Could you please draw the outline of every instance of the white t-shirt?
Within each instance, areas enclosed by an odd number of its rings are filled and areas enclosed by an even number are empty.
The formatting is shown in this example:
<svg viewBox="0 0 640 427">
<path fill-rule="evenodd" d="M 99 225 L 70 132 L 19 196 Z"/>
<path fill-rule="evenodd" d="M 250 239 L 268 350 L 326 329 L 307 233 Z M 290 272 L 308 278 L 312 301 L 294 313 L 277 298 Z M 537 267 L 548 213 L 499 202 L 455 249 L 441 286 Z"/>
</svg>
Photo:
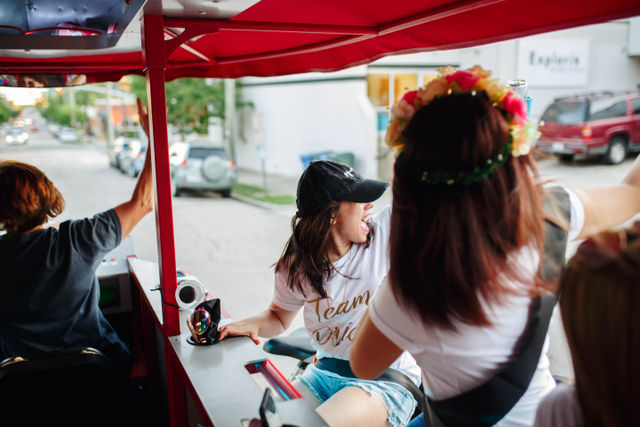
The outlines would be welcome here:
<svg viewBox="0 0 640 427">
<path fill-rule="evenodd" d="M 322 298 L 308 283 L 304 283 L 306 296 L 299 291 L 288 288 L 286 271 L 277 271 L 275 277 L 275 287 L 273 303 L 285 310 L 296 311 L 303 307 L 303 312 L 305 327 L 312 340 L 314 347 L 318 350 L 317 357 L 334 357 L 348 360 L 357 325 L 382 281 L 389 272 L 388 242 L 389 238 L 391 206 L 388 206 L 376 214 L 371 216 L 370 225 L 375 234 L 368 248 L 363 244 L 354 244 L 345 255 L 334 263 L 336 271 L 329 280 L 325 282 L 325 288 L 328 298 Z M 405 352 L 390 366 L 402 372 L 420 385 L 420 369 L 413 358 Z"/>
<path fill-rule="evenodd" d="M 574 384 L 561 384 L 544 397 L 537 410 L 535 420 L 535 427 L 575 427 L 583 425 L 582 412 L 578 400 Z"/>
<path fill-rule="evenodd" d="M 511 355 L 517 341 L 523 332 L 528 320 L 530 298 L 526 295 L 505 295 L 503 305 L 483 304 L 492 327 L 481 327 L 455 322 L 456 332 L 424 325 L 417 314 L 397 303 L 387 280 L 385 280 L 371 304 L 369 314 L 372 321 L 380 331 L 399 347 L 412 354 L 422 369 L 423 385 L 426 394 L 437 401 L 458 395 L 487 381 Z M 555 383 L 549 371 L 549 362 L 546 354 L 549 344 L 546 340 L 538 366 L 527 391 L 510 412 L 499 422 L 499 426 L 533 425 L 536 408 L 541 398 L 555 387 Z M 539 258 L 537 251 L 530 247 L 526 247 L 509 256 L 509 262 L 519 264 L 521 272 L 527 272 L 526 277 L 534 278 L 538 268 Z M 584 222 L 584 207 L 574 192 L 568 191 L 571 207 L 569 239 L 575 239 L 580 232 Z M 521 289 L 528 289 L 531 283 L 509 283 Z"/>
</svg>

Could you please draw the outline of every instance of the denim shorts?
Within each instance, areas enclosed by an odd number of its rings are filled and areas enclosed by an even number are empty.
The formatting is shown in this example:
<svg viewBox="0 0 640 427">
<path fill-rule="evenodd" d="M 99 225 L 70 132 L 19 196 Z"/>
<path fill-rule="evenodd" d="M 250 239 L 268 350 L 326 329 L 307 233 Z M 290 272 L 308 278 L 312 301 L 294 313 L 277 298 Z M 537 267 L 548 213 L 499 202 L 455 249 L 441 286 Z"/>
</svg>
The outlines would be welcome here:
<svg viewBox="0 0 640 427">
<path fill-rule="evenodd" d="M 311 367 L 298 379 L 309 388 L 314 395 L 322 402 L 326 401 L 330 397 L 345 387 L 357 387 L 362 389 L 371 395 L 378 396 L 383 402 L 387 410 L 388 416 L 387 422 L 390 426 L 395 427 L 406 426 L 410 420 L 416 407 L 416 402 L 411 393 L 400 385 L 393 382 L 369 380 L 363 380 L 355 378 L 341 376 L 335 373 Z"/>
</svg>

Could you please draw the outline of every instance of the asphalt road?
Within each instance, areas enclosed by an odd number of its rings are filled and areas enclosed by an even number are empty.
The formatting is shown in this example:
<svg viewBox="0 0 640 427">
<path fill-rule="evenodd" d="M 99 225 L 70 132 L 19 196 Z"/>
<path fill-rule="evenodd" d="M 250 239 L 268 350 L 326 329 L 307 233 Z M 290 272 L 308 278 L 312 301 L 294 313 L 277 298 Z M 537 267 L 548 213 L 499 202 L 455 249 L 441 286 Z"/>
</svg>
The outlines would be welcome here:
<svg viewBox="0 0 640 427">
<path fill-rule="evenodd" d="M 246 317 L 266 308 L 272 296 L 273 284 L 273 264 L 280 254 L 290 231 L 290 213 L 286 210 L 270 210 L 232 199 L 224 199 L 214 193 L 193 194 L 174 199 L 174 222 L 177 264 L 179 268 L 197 276 L 213 296 L 220 297 L 226 310 L 236 319 Z M 109 166 L 106 148 L 103 144 L 62 144 L 45 131 L 32 133 L 29 143 L 24 146 L 12 146 L 0 145 L 0 159 L 15 159 L 33 164 L 45 171 L 66 198 L 66 209 L 58 220 L 89 216 L 128 200 L 136 181 Z M 619 182 L 630 168 L 631 159 L 618 166 L 608 166 L 592 161 L 564 165 L 552 159 L 539 161 L 539 166 L 544 178 L 559 184 L 575 188 Z M 155 261 L 157 257 L 154 214 L 149 214 L 132 233 L 137 257 Z M 559 320 L 555 315 L 552 321 L 550 357 L 554 374 L 571 376 L 571 367 Z M 281 369 L 286 373 L 292 368 L 293 364 L 282 362 Z M 299 315 L 292 326 L 297 327 L 303 324 Z M 390 199 L 388 193 L 380 206 Z"/>
</svg>

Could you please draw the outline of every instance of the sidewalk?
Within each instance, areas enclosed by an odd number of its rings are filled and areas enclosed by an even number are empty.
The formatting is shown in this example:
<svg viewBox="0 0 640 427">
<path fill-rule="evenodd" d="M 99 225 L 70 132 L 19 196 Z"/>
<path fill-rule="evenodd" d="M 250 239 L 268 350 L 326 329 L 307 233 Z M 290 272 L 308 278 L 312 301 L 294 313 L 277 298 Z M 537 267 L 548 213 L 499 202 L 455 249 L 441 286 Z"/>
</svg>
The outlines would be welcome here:
<svg viewBox="0 0 640 427">
<path fill-rule="evenodd" d="M 266 193 L 270 195 L 284 196 L 287 195 L 295 198 L 296 194 L 298 177 L 291 177 L 272 174 L 267 174 L 265 178 L 261 172 L 247 169 L 238 169 L 238 183 L 264 189 L 266 180 Z M 259 201 L 236 193 L 232 193 L 232 197 L 247 203 L 281 213 L 288 217 L 292 217 L 295 213 L 297 209 L 295 204 L 288 204 L 280 205 Z"/>
<path fill-rule="evenodd" d="M 290 195 L 295 197 L 297 188 L 298 177 L 291 177 L 271 174 L 267 174 L 266 179 L 267 193 L 277 195 Z M 261 172 L 247 169 L 238 169 L 238 182 L 244 184 L 256 187 L 263 188 L 264 184 L 265 178 Z"/>
<path fill-rule="evenodd" d="M 267 174 L 266 179 L 267 193 L 274 195 L 287 195 L 296 196 L 298 177 L 293 177 L 271 174 Z M 239 169 L 238 174 L 238 182 L 244 184 L 256 187 L 263 188 L 264 184 L 264 178 L 261 172 L 247 169 Z M 258 201 L 249 198 L 234 194 L 233 197 L 268 209 L 279 211 L 291 216 L 296 212 L 296 205 L 277 205 Z M 391 203 L 391 190 L 389 187 L 378 201 L 375 202 L 374 212 Z"/>
</svg>

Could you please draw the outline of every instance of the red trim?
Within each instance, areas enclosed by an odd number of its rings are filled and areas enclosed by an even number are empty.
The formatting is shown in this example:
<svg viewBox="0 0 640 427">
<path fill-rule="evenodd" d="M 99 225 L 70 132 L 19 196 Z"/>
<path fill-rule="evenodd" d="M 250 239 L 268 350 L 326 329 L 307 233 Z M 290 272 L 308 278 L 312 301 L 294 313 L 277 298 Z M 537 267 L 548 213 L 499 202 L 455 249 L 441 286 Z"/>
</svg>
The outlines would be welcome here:
<svg viewBox="0 0 640 427">
<path fill-rule="evenodd" d="M 163 16 L 145 15 L 143 20 L 142 37 L 143 54 L 147 68 L 146 72 L 149 116 L 149 125 L 155 180 L 155 206 L 156 228 L 162 300 L 169 304 L 162 304 L 163 320 L 163 333 L 165 344 L 165 361 L 167 369 L 166 375 L 168 396 L 169 416 L 172 427 L 186 425 L 186 405 L 184 397 L 184 375 L 176 375 L 175 367 L 180 365 L 179 361 L 167 347 L 171 347 L 169 337 L 180 335 L 179 314 L 175 294 L 177 282 L 171 194 L 170 187 L 170 173 L 166 119 L 166 103 L 164 81 L 165 58 L 163 49 L 157 49 L 164 43 Z"/>
<path fill-rule="evenodd" d="M 293 399 L 298 398 L 302 398 L 302 396 L 273 364 L 269 359 L 266 359 L 258 364 L 258 369 L 264 376 L 275 388 L 278 392 L 282 391 L 285 395 L 283 398 Z"/>
<path fill-rule="evenodd" d="M 270 376 L 287 395 L 290 399 L 299 398 L 303 397 L 293 386 L 279 370 L 273 364 L 268 358 L 263 365 L 265 370 Z"/>
<path fill-rule="evenodd" d="M 166 18 L 165 23 L 166 27 L 171 28 L 187 28 L 200 34 L 213 33 L 221 30 L 236 31 L 255 31 L 278 32 L 289 32 L 305 34 L 326 34 L 349 35 L 377 35 L 379 30 L 375 27 L 337 25 L 304 24 L 269 22 L 238 21 L 228 20 L 206 19 L 173 18 Z M 504 1 L 502 0 L 492 0 L 495 1 Z"/>
<path fill-rule="evenodd" d="M 248 363 L 245 365 L 245 369 L 251 374 L 262 374 L 263 376 L 272 386 L 281 397 L 289 400 L 303 397 L 277 368 L 273 364 L 269 359 Z"/>
</svg>

